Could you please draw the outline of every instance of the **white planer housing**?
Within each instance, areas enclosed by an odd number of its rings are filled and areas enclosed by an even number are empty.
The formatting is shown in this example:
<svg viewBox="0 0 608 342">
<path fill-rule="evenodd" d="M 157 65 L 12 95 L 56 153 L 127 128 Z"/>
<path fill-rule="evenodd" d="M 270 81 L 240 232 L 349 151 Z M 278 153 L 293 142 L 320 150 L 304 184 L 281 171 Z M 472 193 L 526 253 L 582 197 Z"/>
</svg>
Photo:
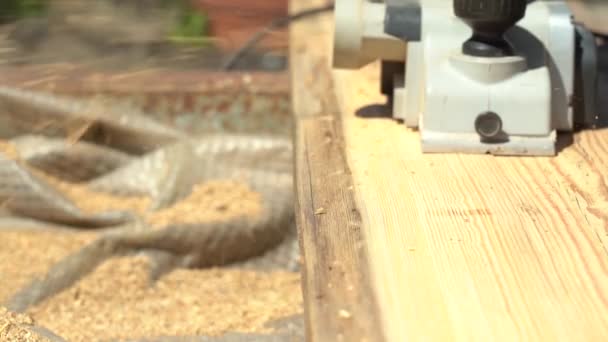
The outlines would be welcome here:
<svg viewBox="0 0 608 342">
<path fill-rule="evenodd" d="M 423 152 L 488 153 L 506 155 L 556 155 L 557 131 L 574 131 L 575 124 L 592 125 L 597 116 L 591 104 L 577 106 L 577 99 L 595 102 L 593 34 L 576 25 L 565 1 L 524 1 L 525 17 L 515 15 L 516 0 L 422 0 L 418 1 L 398 0 L 377 1 L 365 0 L 337 0 L 335 10 L 334 68 L 357 69 L 376 60 L 383 60 L 382 89 L 392 100 L 394 117 L 420 132 Z M 513 15 L 511 24 L 503 25 L 503 33 L 492 21 L 503 15 Z M 582 113 L 575 117 L 575 110 L 579 106 Z M 576 90 L 585 84 L 589 85 L 584 91 Z M 500 44 L 504 31 L 505 46 Z"/>
</svg>

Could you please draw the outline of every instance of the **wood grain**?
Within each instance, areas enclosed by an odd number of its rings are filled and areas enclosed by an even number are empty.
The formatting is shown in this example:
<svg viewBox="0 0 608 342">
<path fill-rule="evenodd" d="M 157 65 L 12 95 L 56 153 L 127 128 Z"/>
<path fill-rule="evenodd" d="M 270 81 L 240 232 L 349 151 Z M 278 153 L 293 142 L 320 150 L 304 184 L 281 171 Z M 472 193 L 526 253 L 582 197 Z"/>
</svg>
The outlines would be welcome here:
<svg viewBox="0 0 608 342">
<path fill-rule="evenodd" d="M 355 205 L 352 180 L 346 161 L 340 118 L 329 70 L 328 48 L 330 42 L 326 33 L 330 30 L 331 16 L 323 15 L 316 19 L 295 24 L 291 27 L 292 99 L 295 118 L 296 173 L 295 178 L 297 197 L 296 210 L 301 250 L 303 254 L 303 288 L 305 301 L 307 340 L 312 341 L 383 341 L 382 333 L 377 303 L 371 285 L 367 252 L 361 228 L 361 220 L 359 212 Z M 317 0 L 293 0 L 291 9 L 293 13 L 305 8 L 312 8 L 324 3 Z"/>
<path fill-rule="evenodd" d="M 446 154 L 421 155 L 419 135 L 390 119 L 369 119 L 354 116 L 359 109 L 384 102 L 378 91 L 379 67 L 375 64 L 359 71 L 334 71 L 333 78 L 344 125 L 347 159 L 352 171 L 358 207 L 361 211 L 366 243 L 370 251 L 370 261 L 387 337 L 390 341 L 608 341 L 608 182 L 608 130 L 586 132 L 575 136 L 573 144 L 565 146 L 557 158 L 522 158 Z"/>
</svg>

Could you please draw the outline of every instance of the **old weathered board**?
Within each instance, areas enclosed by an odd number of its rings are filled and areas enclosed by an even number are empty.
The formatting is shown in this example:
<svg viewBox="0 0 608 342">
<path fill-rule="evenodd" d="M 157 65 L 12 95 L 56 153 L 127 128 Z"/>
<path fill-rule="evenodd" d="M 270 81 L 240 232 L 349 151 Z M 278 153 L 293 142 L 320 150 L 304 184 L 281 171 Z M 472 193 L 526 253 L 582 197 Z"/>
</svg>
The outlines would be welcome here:
<svg viewBox="0 0 608 342">
<path fill-rule="evenodd" d="M 330 65 L 332 28 L 330 15 L 292 26 L 291 47 L 293 109 L 297 119 L 297 176 L 299 228 L 304 257 L 305 291 L 309 341 L 333 341 L 332 336 L 342 336 L 345 341 L 608 341 L 608 172 L 608 130 L 598 130 L 561 138 L 559 156 L 552 158 L 443 154 L 425 155 L 420 152 L 419 134 L 394 121 L 368 114 L 383 110 L 384 99 L 379 93 L 379 68 L 376 63 L 358 71 L 332 71 Z M 292 10 L 323 4 L 317 0 L 292 0 Z"/>
<path fill-rule="evenodd" d="M 355 205 L 352 178 L 346 162 L 340 118 L 331 78 L 327 71 L 328 60 L 327 49 L 317 44 L 324 41 L 329 21 L 327 15 L 322 15 L 319 19 L 297 23 L 291 27 L 291 48 L 293 107 L 295 118 L 296 171 L 295 178 L 297 197 L 296 208 L 300 242 L 303 253 L 303 285 L 308 339 L 314 341 L 377 341 L 382 340 L 377 304 L 372 291 L 367 253 L 361 229 L 361 217 Z M 296 12 L 323 3 L 319 1 L 293 1 L 290 11 Z"/>
</svg>

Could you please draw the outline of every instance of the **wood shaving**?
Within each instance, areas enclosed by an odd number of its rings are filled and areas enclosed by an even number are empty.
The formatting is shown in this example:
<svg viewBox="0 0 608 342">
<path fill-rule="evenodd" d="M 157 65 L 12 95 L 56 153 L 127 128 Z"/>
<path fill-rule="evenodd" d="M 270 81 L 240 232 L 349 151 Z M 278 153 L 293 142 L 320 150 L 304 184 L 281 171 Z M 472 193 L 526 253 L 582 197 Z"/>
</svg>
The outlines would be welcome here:
<svg viewBox="0 0 608 342">
<path fill-rule="evenodd" d="M 36 334 L 29 329 L 34 323 L 33 319 L 27 315 L 17 314 L 10 312 L 5 307 L 0 307 L 0 341 L 7 342 L 47 342 L 48 340 Z"/>
<path fill-rule="evenodd" d="M 0 303 L 5 302 L 16 292 L 37 277 L 41 277 L 57 262 L 66 256 L 78 250 L 93 241 L 97 234 L 90 232 L 67 232 L 53 231 L 1 230 L 0 235 L 0 282 Z"/>
<path fill-rule="evenodd" d="M 147 216 L 147 222 L 155 227 L 162 227 L 171 224 L 182 224 L 208 222 L 233 219 L 240 216 L 254 217 L 261 213 L 262 208 L 260 195 L 254 192 L 245 184 L 232 181 L 216 181 L 196 185 L 190 195 L 169 208 L 152 213 Z"/>
<path fill-rule="evenodd" d="M 268 273 L 231 269 L 177 270 L 160 279 L 153 288 L 148 286 L 149 263 L 144 256 L 117 258 L 109 260 L 72 287 L 33 308 L 30 313 L 41 324 L 70 341 L 76 342 L 83 341 L 145 338 L 164 336 L 217 336 L 229 332 L 254 333 L 271 333 L 265 324 L 271 321 L 302 313 L 302 300 L 299 273 L 277 272 Z"/>
</svg>

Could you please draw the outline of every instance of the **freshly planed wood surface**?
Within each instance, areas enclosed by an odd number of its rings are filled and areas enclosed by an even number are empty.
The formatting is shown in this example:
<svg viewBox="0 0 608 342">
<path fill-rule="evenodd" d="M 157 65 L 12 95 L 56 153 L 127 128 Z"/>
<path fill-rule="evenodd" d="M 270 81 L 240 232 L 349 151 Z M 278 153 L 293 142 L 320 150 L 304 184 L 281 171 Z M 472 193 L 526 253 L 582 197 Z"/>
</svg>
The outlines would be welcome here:
<svg viewBox="0 0 608 342">
<path fill-rule="evenodd" d="M 345 158 L 342 126 L 330 76 L 328 72 L 329 61 L 327 51 L 330 43 L 325 33 L 330 30 L 331 16 L 323 15 L 314 20 L 300 22 L 291 26 L 291 57 L 293 108 L 295 119 L 295 150 L 296 170 L 295 179 L 297 195 L 296 210 L 301 250 L 303 254 L 303 288 L 305 301 L 307 340 L 312 341 L 369 341 L 383 341 L 377 303 L 371 285 L 367 252 L 362 233 L 360 215 L 355 205 L 352 180 Z M 291 13 L 325 4 L 317 0 L 295 0 L 291 2 Z"/>
<path fill-rule="evenodd" d="M 298 122 L 297 172 L 299 221 L 305 265 L 305 288 L 310 340 L 333 341 L 330 334 L 348 334 L 362 323 L 364 328 L 344 337 L 348 341 L 608 341 L 608 171 L 608 129 L 577 134 L 571 143 L 564 137 L 560 156 L 553 158 L 520 158 L 445 154 L 421 155 L 418 134 L 389 119 L 356 117 L 355 113 L 363 109 L 368 113 L 381 109 L 384 99 L 379 94 L 378 64 L 359 71 L 330 71 L 329 64 L 331 41 L 331 21 L 327 17 L 294 26 L 291 33 L 293 103 Z M 342 264 L 356 295 L 335 287 L 339 278 L 333 270 L 332 262 Z M 319 4 L 313 0 L 292 0 L 292 9 Z M 350 317 L 352 324 L 341 325 L 335 316 Z M 349 305 L 348 314 L 338 314 L 343 305 Z M 347 230 L 353 220 L 360 229 Z M 352 300 L 368 299 L 363 304 Z"/>
<path fill-rule="evenodd" d="M 383 101 L 378 95 L 377 64 L 359 72 L 334 72 L 335 87 L 343 117 L 347 159 L 353 175 L 358 206 L 361 211 L 364 233 L 375 283 L 374 288 L 380 304 L 386 336 L 392 341 L 608 341 L 608 172 L 608 130 L 576 134 L 573 145 L 565 147 L 557 158 L 517 158 L 463 155 L 421 155 L 418 134 L 391 120 L 357 118 L 354 114 L 358 109 Z"/>
</svg>

